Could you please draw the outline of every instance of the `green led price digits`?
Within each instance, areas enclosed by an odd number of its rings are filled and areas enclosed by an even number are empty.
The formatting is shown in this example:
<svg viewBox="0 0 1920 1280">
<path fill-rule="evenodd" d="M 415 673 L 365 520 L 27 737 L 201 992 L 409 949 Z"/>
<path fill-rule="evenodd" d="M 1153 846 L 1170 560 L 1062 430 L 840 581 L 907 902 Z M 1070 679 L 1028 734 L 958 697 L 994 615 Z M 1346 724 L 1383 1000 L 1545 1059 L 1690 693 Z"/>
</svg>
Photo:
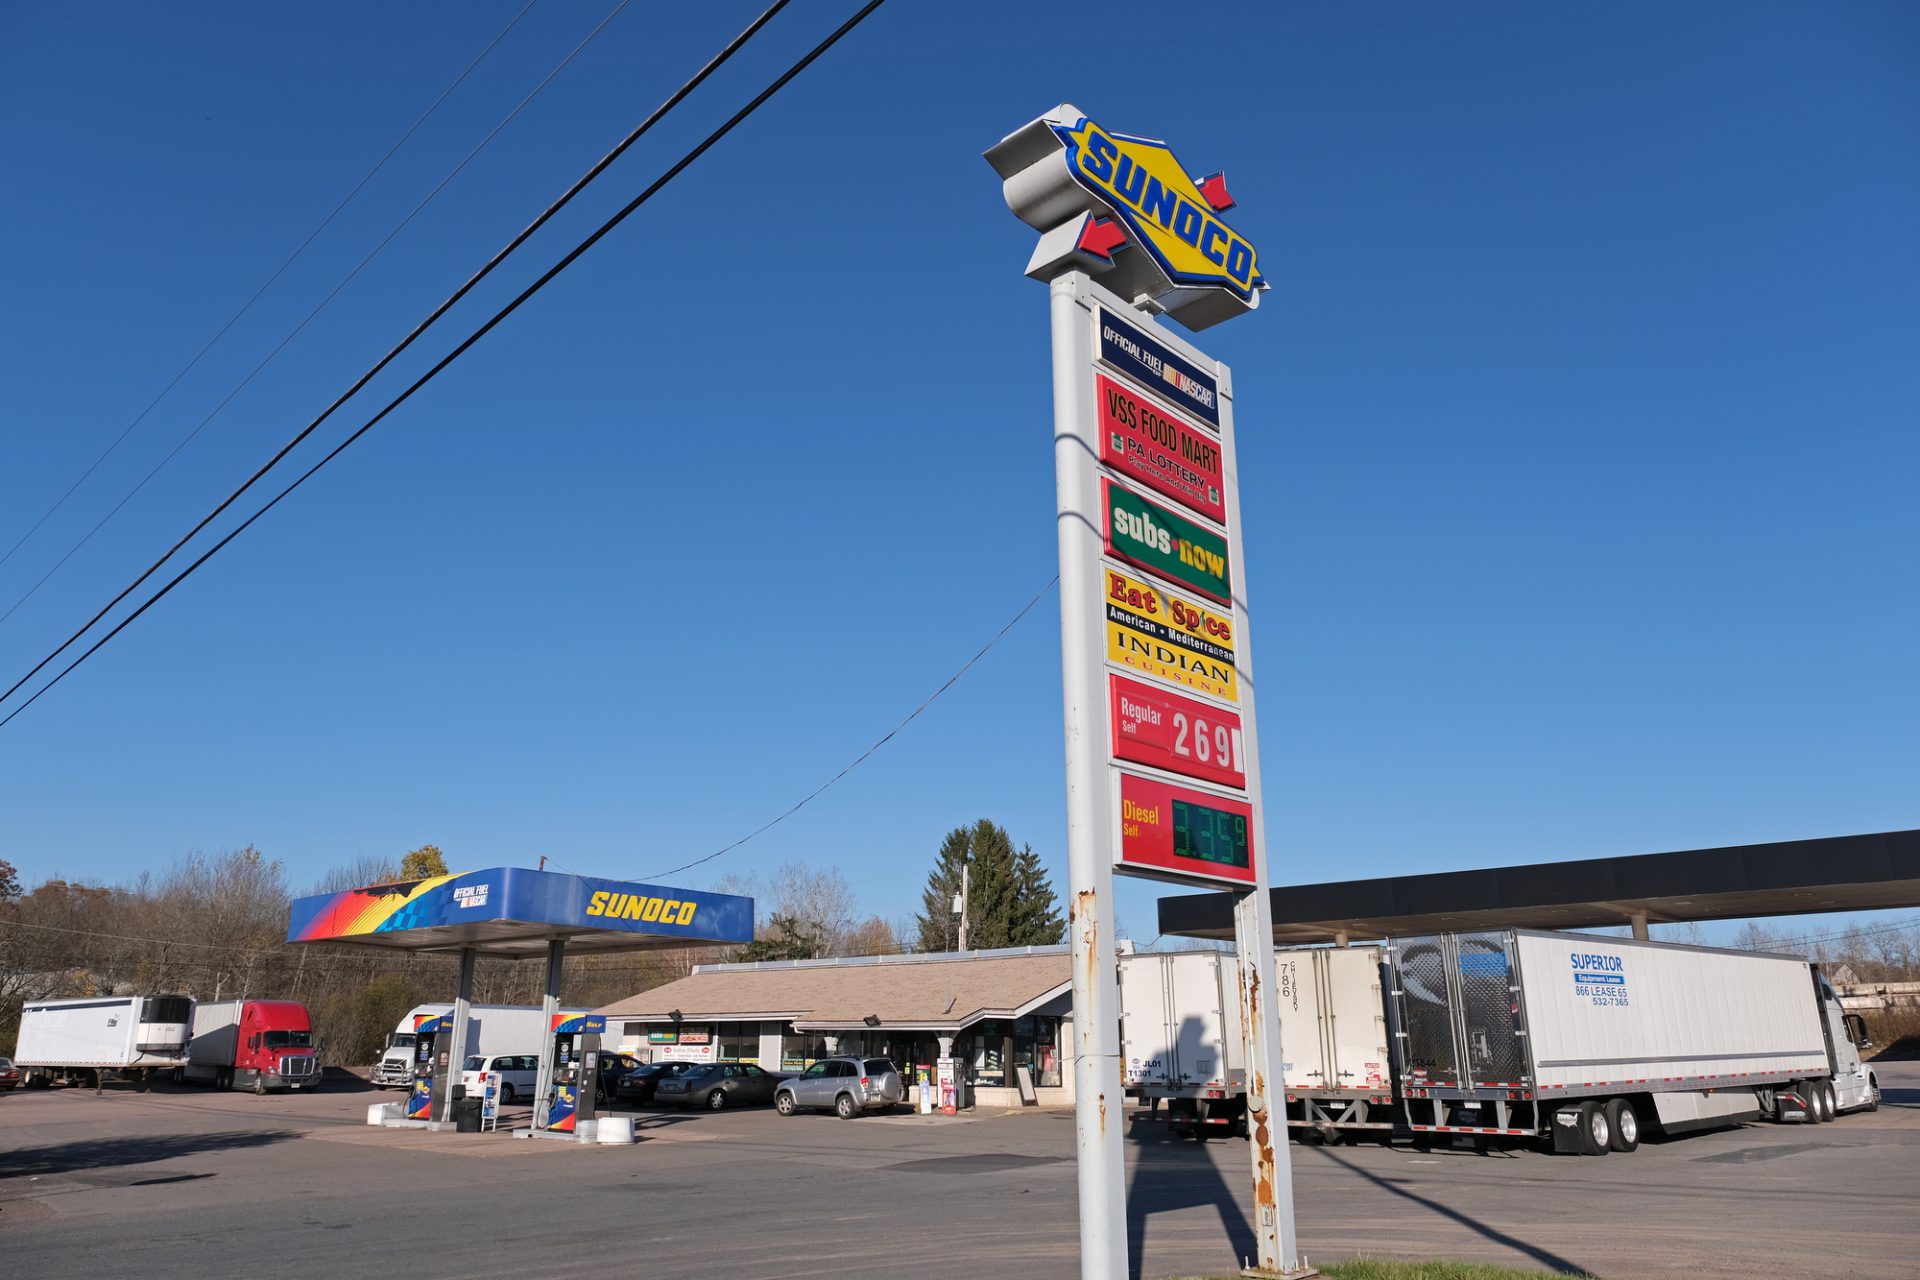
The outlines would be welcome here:
<svg viewBox="0 0 1920 1280">
<path fill-rule="evenodd" d="M 1174 826 L 1174 853 L 1180 857 L 1244 869 L 1249 866 L 1247 819 L 1242 815 L 1174 799 L 1171 806 Z"/>
</svg>

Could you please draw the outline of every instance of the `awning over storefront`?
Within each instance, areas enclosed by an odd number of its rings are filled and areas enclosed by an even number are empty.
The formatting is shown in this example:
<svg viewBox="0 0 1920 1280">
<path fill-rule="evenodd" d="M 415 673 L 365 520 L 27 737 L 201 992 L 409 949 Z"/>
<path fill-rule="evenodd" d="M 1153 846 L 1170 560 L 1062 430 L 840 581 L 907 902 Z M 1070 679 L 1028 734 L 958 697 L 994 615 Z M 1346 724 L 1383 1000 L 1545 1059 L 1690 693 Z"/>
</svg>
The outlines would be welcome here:
<svg viewBox="0 0 1920 1280">
<path fill-rule="evenodd" d="M 984 1019 L 1025 1017 L 1071 991 L 1069 949 L 1063 946 L 930 955 L 900 955 L 838 959 L 698 966 L 690 976 L 602 1008 L 609 1020 L 645 1024 L 789 1021 L 798 1032 L 884 1029 L 941 1033 L 957 1031 Z"/>
</svg>

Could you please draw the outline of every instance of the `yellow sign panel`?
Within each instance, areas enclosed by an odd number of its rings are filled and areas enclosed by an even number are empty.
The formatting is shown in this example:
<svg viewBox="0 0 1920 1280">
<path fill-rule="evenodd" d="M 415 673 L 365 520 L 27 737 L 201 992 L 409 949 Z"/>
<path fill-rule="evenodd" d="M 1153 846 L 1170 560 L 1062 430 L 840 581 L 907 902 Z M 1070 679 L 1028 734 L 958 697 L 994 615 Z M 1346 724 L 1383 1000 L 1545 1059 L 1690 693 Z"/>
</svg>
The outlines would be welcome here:
<svg viewBox="0 0 1920 1280">
<path fill-rule="evenodd" d="M 1225 287 L 1245 300 L 1264 285 L 1253 246 L 1219 218 L 1216 208 L 1163 142 L 1108 132 L 1084 117 L 1072 128 L 1053 123 L 1053 131 L 1066 148 L 1068 171 L 1077 183 L 1109 205 L 1175 284 Z"/>
<path fill-rule="evenodd" d="M 1109 565 L 1103 566 L 1108 661 L 1167 683 L 1237 704 L 1238 692 L 1231 615 L 1175 595 Z"/>
</svg>

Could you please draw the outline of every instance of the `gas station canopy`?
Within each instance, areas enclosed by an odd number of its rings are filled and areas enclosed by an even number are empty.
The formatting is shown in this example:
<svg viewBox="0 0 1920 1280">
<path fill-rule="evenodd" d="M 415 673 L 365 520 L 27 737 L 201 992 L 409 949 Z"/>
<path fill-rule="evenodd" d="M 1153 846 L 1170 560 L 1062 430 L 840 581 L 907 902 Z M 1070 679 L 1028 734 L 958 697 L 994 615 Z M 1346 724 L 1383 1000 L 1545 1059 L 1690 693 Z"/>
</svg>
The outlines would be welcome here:
<svg viewBox="0 0 1920 1280">
<path fill-rule="evenodd" d="M 1920 907 L 1920 829 L 1725 847 L 1271 888 L 1273 931 L 1277 946 L 1427 933 L 1516 928 L 1566 929 Z M 1233 894 L 1171 896 L 1159 900 L 1159 930 L 1165 935 L 1223 939 L 1234 937 Z"/>
<path fill-rule="evenodd" d="M 296 899 L 291 906 L 288 942 L 355 944 L 416 951 L 472 951 L 478 954 L 524 958 L 545 954 L 550 943 L 563 941 L 570 954 L 666 948 L 713 943 L 734 944 L 752 941 L 754 909 L 752 898 L 516 868 L 499 867 L 413 881 L 375 885 Z"/>
</svg>

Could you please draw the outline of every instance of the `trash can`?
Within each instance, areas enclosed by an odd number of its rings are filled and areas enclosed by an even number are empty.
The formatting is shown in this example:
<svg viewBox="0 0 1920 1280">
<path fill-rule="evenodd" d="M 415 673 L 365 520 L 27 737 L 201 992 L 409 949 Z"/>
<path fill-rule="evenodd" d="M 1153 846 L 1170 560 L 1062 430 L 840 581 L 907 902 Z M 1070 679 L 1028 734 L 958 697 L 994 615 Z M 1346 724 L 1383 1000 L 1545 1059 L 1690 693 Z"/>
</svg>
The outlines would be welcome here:
<svg viewBox="0 0 1920 1280">
<path fill-rule="evenodd" d="M 478 1098 L 465 1098 L 454 1101 L 453 1107 L 457 1133 L 478 1133 L 482 1131 L 482 1117 L 483 1101 Z"/>
</svg>

